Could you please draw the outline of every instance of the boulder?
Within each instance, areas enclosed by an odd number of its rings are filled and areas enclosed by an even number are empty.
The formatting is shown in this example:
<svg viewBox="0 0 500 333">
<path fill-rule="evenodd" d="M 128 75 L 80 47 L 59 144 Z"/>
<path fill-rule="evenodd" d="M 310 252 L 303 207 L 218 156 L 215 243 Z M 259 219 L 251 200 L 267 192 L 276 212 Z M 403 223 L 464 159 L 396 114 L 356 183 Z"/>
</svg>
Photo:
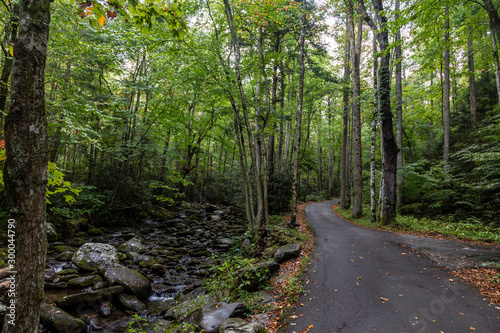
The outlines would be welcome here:
<svg viewBox="0 0 500 333">
<path fill-rule="evenodd" d="M 63 281 L 55 283 L 48 282 L 44 282 L 44 290 L 59 290 L 66 289 L 68 285 L 67 284 L 66 282 L 61 282 Z"/>
<path fill-rule="evenodd" d="M 81 320 L 75 318 L 70 315 L 66 312 L 57 307 L 46 304 L 41 304 L 40 318 L 41 322 L 48 327 L 56 332 L 65 333 L 70 332 L 75 333 L 86 332 L 86 327 L 85 323 Z"/>
<path fill-rule="evenodd" d="M 188 324 L 196 326 L 208 333 L 214 333 L 219 332 L 220 327 L 227 319 L 235 317 L 242 317 L 247 310 L 247 307 L 242 303 L 231 303 L 229 304 L 221 302 L 214 302 L 206 305 L 198 309 L 186 318 L 184 322 Z"/>
<path fill-rule="evenodd" d="M 54 281 L 54 280 L 57 276 L 57 274 L 53 268 L 49 268 L 44 271 L 44 281 L 50 282 Z"/>
<path fill-rule="evenodd" d="M 121 244 L 120 245 L 118 249 L 121 252 L 136 252 L 141 253 L 146 251 L 146 246 L 144 246 L 138 238 L 135 237 Z"/>
<path fill-rule="evenodd" d="M 257 323 L 253 322 L 247 322 L 242 319 L 238 318 L 229 318 L 221 325 L 218 332 L 223 333 L 268 333 L 268 331 L 261 325 Z"/>
<path fill-rule="evenodd" d="M 87 232 L 88 235 L 91 236 L 100 236 L 104 234 L 105 233 L 101 230 L 97 228 L 93 227 L 94 228 L 89 228 L 89 230 Z"/>
<path fill-rule="evenodd" d="M 74 255 L 71 261 L 78 267 L 90 271 L 99 270 L 110 267 L 114 267 L 119 266 L 119 261 L 116 248 L 111 245 L 107 244 L 97 243 L 87 243 L 82 245 Z"/>
<path fill-rule="evenodd" d="M 69 295 L 57 299 L 53 302 L 59 307 L 65 309 L 69 309 L 74 308 L 81 304 L 87 304 L 91 305 L 103 299 L 108 299 L 115 295 L 122 293 L 125 289 L 121 286 L 113 286 L 113 287 L 87 292 Z"/>
<path fill-rule="evenodd" d="M 99 306 L 98 313 L 101 317 L 106 318 L 110 317 L 114 307 L 112 303 L 108 301 L 104 301 L 99 304 Z"/>
<path fill-rule="evenodd" d="M 275 262 L 281 263 L 290 259 L 295 258 L 299 256 L 302 248 L 300 243 L 295 243 L 291 244 L 285 245 L 279 248 L 276 252 L 273 258 L 277 261 Z"/>
<path fill-rule="evenodd" d="M 91 275 L 89 276 L 74 278 L 68 281 L 68 286 L 72 288 L 86 288 L 92 286 L 94 286 L 97 282 L 101 282 L 102 280 L 103 279 L 99 276 L 95 275 Z"/>
<path fill-rule="evenodd" d="M 152 290 L 152 286 L 148 279 L 136 271 L 125 267 L 113 267 L 105 270 L 104 275 L 105 280 L 114 285 L 118 284 L 124 287 L 125 291 L 134 295 L 141 299 L 147 298 L 151 294 Z"/>
<path fill-rule="evenodd" d="M 85 244 L 86 243 L 84 239 L 80 238 L 74 238 L 69 241 L 69 245 L 77 247 L 79 247 Z"/>
<path fill-rule="evenodd" d="M 57 241 L 59 237 L 55 228 L 53 224 L 48 222 L 46 223 L 47 229 L 47 238 L 48 242 L 53 242 Z"/>
<path fill-rule="evenodd" d="M 144 311 L 146 309 L 144 303 L 143 303 L 134 296 L 124 294 L 120 294 L 122 295 L 119 295 L 119 301 L 122 307 L 126 310 L 130 310 L 136 312 Z"/>
<path fill-rule="evenodd" d="M 151 272 L 154 274 L 161 275 L 165 275 L 166 271 L 166 267 L 160 264 L 155 264 L 151 266 Z"/>
<path fill-rule="evenodd" d="M 57 261 L 63 262 L 67 262 L 71 261 L 73 256 L 75 252 L 70 251 L 66 251 L 61 253 L 54 259 Z"/>
</svg>

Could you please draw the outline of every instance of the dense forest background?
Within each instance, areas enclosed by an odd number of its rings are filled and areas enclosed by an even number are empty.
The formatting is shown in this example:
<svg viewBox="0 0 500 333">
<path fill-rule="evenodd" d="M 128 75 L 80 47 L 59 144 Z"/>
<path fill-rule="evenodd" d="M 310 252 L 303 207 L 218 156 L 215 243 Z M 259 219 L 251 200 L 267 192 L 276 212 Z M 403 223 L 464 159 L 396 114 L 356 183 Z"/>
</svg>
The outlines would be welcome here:
<svg viewBox="0 0 500 333">
<path fill-rule="evenodd" d="M 290 210 L 294 165 L 297 161 L 298 200 L 319 200 L 342 196 L 344 207 L 353 206 L 353 214 L 379 215 L 383 182 L 381 137 L 388 114 L 379 112 L 381 89 L 376 77 L 382 60 L 389 59 L 390 109 L 394 115 L 393 128 L 398 152 L 397 209 L 399 213 L 499 226 L 500 220 L 500 84 L 498 60 L 498 1 L 386 1 L 384 12 L 356 1 L 309 1 L 305 3 L 285 0 L 263 1 L 181 1 L 177 3 L 143 2 L 157 9 L 148 13 L 126 5 L 58 0 L 51 4 L 50 39 L 45 73 L 49 144 L 49 173 L 48 220 L 58 225 L 83 220 L 98 224 L 117 222 L 190 201 L 246 207 L 248 221 L 254 228 L 267 221 L 268 215 Z M 2 2 L 0 16 L 2 23 L 0 105 L 5 117 L 9 108 L 9 81 L 17 22 L 14 3 Z M 381 52 L 373 33 L 387 32 L 387 49 Z M 5 191 L 0 192 L 2 221 L 9 213 Z M 378 30 L 381 17 L 388 21 Z M 298 142 L 298 158 L 293 155 Z M 361 206 L 371 203 L 371 210 Z"/>
</svg>

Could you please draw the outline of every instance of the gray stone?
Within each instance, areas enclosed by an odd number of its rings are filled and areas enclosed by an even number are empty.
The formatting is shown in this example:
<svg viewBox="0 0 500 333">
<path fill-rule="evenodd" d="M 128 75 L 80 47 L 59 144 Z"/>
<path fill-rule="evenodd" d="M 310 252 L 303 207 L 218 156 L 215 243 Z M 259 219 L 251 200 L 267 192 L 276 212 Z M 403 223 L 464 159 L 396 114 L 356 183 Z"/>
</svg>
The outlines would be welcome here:
<svg viewBox="0 0 500 333">
<path fill-rule="evenodd" d="M 75 278 L 74 278 L 68 281 L 68 286 L 74 288 L 86 288 L 94 285 L 98 282 L 102 282 L 102 278 L 99 276 L 93 275 L 88 276 Z"/>
<path fill-rule="evenodd" d="M 152 292 L 152 288 L 151 284 L 148 279 L 136 271 L 125 267 L 113 267 L 105 270 L 104 275 L 105 280 L 113 285 L 117 284 L 123 286 L 126 292 L 131 293 L 141 299 L 147 298 Z"/>
<path fill-rule="evenodd" d="M 146 309 L 144 303 L 143 303 L 134 296 L 124 294 L 120 294 L 122 295 L 119 295 L 119 301 L 122 307 L 126 310 L 130 310 L 136 312 L 144 311 Z"/>
<path fill-rule="evenodd" d="M 116 248 L 111 245 L 107 244 L 97 243 L 87 243 L 82 245 L 74 255 L 71 261 L 78 267 L 89 271 L 100 270 L 109 267 L 114 267 L 119 266 L 119 261 Z"/>
<path fill-rule="evenodd" d="M 69 245 L 77 247 L 83 246 L 81 245 L 85 244 L 85 240 L 81 238 L 74 238 L 69 241 Z"/>
<path fill-rule="evenodd" d="M 141 253 L 146 251 L 146 246 L 144 246 L 138 238 L 135 237 L 121 244 L 120 245 L 118 249 L 121 252 L 137 252 Z"/>
<path fill-rule="evenodd" d="M 52 282 L 57 276 L 57 274 L 53 268 L 49 268 L 51 269 L 46 269 L 44 272 L 44 280 L 48 282 Z"/>
<path fill-rule="evenodd" d="M 124 288 L 121 286 L 113 286 L 113 287 L 87 292 L 69 295 L 56 299 L 54 302 L 56 305 L 64 309 L 69 309 L 74 308 L 81 304 L 92 304 L 103 299 L 108 299 L 114 295 L 118 295 L 124 291 Z"/>
<path fill-rule="evenodd" d="M 56 332 L 65 333 L 71 332 L 74 333 L 86 332 L 86 327 L 85 323 L 81 320 L 75 318 L 70 315 L 66 312 L 56 307 L 46 304 L 41 304 L 40 319 L 42 323 Z"/>
<path fill-rule="evenodd" d="M 87 232 L 88 235 L 93 236 L 100 236 L 104 234 L 105 233 L 101 230 L 97 228 L 90 228 Z"/>
<path fill-rule="evenodd" d="M 71 261 L 73 256 L 75 252 L 70 251 L 66 251 L 61 253 L 55 258 L 56 261 L 67 262 Z"/>
<path fill-rule="evenodd" d="M 99 315 L 105 318 L 110 317 L 111 315 L 111 313 L 114 308 L 113 304 L 112 303 L 108 301 L 105 301 L 100 303 L 98 311 Z"/>
<path fill-rule="evenodd" d="M 273 258 L 277 261 L 275 262 L 281 263 L 290 259 L 295 258 L 299 256 L 302 248 L 301 249 L 301 244 L 297 243 L 293 244 L 291 244 L 285 245 L 279 248 L 276 252 Z"/>
<path fill-rule="evenodd" d="M 60 290 L 65 289 L 67 288 L 67 284 L 68 283 L 60 281 L 62 282 L 53 283 L 49 282 L 44 282 L 44 290 Z"/>
<path fill-rule="evenodd" d="M 229 318 L 220 326 L 219 333 L 268 333 L 268 331 L 261 325 L 257 323 L 253 322 L 247 322 L 242 319 L 238 318 Z"/>
<path fill-rule="evenodd" d="M 153 274 L 162 275 L 164 275 L 166 272 L 166 267 L 160 264 L 154 264 L 153 266 L 152 264 L 151 270 Z"/>
<path fill-rule="evenodd" d="M 235 317 L 242 317 L 247 310 L 246 306 L 242 303 L 233 303 L 229 304 L 221 302 L 216 302 L 205 305 L 193 312 L 184 322 L 198 327 L 202 330 L 204 330 L 208 333 L 214 333 L 219 332 L 220 327 L 227 319 Z"/>
<path fill-rule="evenodd" d="M 47 238 L 48 242 L 53 242 L 57 241 L 59 237 L 55 228 L 53 224 L 48 222 L 46 223 L 47 229 Z"/>
</svg>

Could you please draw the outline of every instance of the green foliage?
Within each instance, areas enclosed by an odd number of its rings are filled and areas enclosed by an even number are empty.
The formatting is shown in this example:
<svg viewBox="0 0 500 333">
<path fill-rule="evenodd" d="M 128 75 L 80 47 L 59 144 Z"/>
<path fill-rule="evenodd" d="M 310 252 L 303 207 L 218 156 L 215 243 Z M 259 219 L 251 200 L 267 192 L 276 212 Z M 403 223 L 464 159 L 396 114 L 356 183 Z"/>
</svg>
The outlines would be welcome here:
<svg viewBox="0 0 500 333">
<path fill-rule="evenodd" d="M 47 190 L 46 194 L 47 198 L 47 203 L 51 204 L 48 198 L 53 195 L 60 193 L 64 199 L 69 205 L 73 204 L 76 200 L 72 194 L 66 194 L 68 191 L 72 193 L 77 196 L 80 194 L 81 190 L 72 186 L 70 182 L 64 180 L 64 173 L 59 169 L 55 163 L 49 161 L 48 166 L 48 175 Z"/>
<path fill-rule="evenodd" d="M 500 228 L 495 226 L 486 226 L 478 221 L 466 220 L 438 219 L 434 219 L 422 217 L 417 217 L 406 215 L 397 215 L 395 224 L 389 225 L 382 226 L 377 223 L 371 222 L 368 214 L 360 218 L 353 218 L 350 210 L 344 210 L 337 208 L 337 212 L 345 218 L 365 226 L 401 232 L 418 233 L 429 235 L 443 235 L 466 240 L 483 241 L 494 243 L 500 243 Z M 366 205 L 363 210 L 370 211 Z"/>
</svg>

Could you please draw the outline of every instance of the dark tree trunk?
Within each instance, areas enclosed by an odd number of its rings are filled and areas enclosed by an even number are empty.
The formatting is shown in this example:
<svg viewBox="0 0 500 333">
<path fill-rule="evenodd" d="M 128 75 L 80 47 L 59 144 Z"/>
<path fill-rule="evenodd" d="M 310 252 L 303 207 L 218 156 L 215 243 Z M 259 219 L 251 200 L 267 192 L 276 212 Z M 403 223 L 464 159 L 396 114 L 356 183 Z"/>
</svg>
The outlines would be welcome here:
<svg viewBox="0 0 500 333">
<path fill-rule="evenodd" d="M 300 58 L 299 85 L 299 94 L 297 104 L 294 150 L 293 172 L 292 195 L 292 201 L 290 227 L 293 227 L 296 222 L 298 193 L 299 175 L 299 168 L 301 129 L 302 118 L 303 102 L 304 78 L 305 72 L 304 59 L 305 61 L 305 41 L 306 19 L 306 0 L 303 0 L 302 7 L 303 12 L 301 22 L 301 29 L 299 47 Z"/>
<path fill-rule="evenodd" d="M 340 205 L 342 209 L 348 209 L 350 204 L 350 195 L 348 192 L 348 161 L 349 115 L 349 91 L 348 84 L 350 77 L 350 68 L 349 64 L 350 60 L 350 50 L 348 37 L 351 32 L 350 30 L 349 23 L 346 24 L 346 41 L 344 57 L 344 83 L 345 87 L 343 89 L 343 104 L 344 108 L 343 113 L 343 126 L 342 145 L 341 168 L 341 190 Z"/>
<path fill-rule="evenodd" d="M 450 59 L 449 36 L 449 8 L 447 5 L 445 8 L 445 24 L 444 41 L 445 45 L 444 58 L 444 92 L 443 123 L 444 133 L 443 152 L 444 166 L 446 173 L 449 169 L 450 145 Z"/>
<path fill-rule="evenodd" d="M 475 130 L 477 123 L 477 100 L 476 95 L 475 72 L 473 40 L 472 37 L 473 31 L 472 26 L 469 26 L 468 43 L 468 56 L 469 78 L 470 105 L 471 121 L 472 126 Z"/>
<path fill-rule="evenodd" d="M 354 29 L 354 13 L 352 8 L 350 11 L 350 22 L 352 32 L 350 38 L 351 43 L 350 46 L 351 49 L 353 86 L 353 112 L 352 116 L 353 130 L 353 157 L 353 194 L 352 217 L 357 218 L 363 215 L 362 208 L 362 190 L 363 186 L 362 169 L 362 156 L 361 133 L 361 99 L 360 61 L 361 53 L 362 31 L 362 21 L 360 20 L 358 24 L 357 39 Z"/>
<path fill-rule="evenodd" d="M 15 301 L 15 319 L 14 323 L 8 315 L 4 318 L 3 333 L 31 333 L 38 332 L 40 305 L 43 299 L 44 275 L 47 244 L 45 219 L 46 211 L 47 166 L 48 158 L 47 123 L 45 109 L 44 74 L 49 34 L 50 14 L 49 0 L 23 0 L 20 4 L 18 37 L 14 46 L 14 61 L 11 82 L 11 107 L 6 119 L 5 133 L 6 142 L 5 189 L 10 202 L 10 221 L 14 221 L 15 231 L 16 262 L 12 270 L 17 272 L 15 276 L 16 294 L 13 298 L 8 293 L 7 305 Z"/>
<path fill-rule="evenodd" d="M 401 170 L 404 164 L 403 145 L 403 109 L 402 86 L 402 46 L 401 33 L 399 28 L 396 33 L 396 45 L 395 52 L 396 68 L 395 72 L 396 88 L 396 141 L 398 149 L 397 158 L 397 167 L 398 171 L 397 178 L 397 208 L 401 207 L 404 203 L 404 179 Z M 399 20 L 400 1 L 397 0 L 395 8 L 396 12 L 395 20 Z"/>
<path fill-rule="evenodd" d="M 396 215 L 396 194 L 397 148 L 393 128 L 393 123 L 390 100 L 391 87 L 390 64 L 389 39 L 388 24 L 384 9 L 382 0 L 372 0 L 377 23 L 367 14 L 363 0 L 358 0 L 359 6 L 359 12 L 371 28 L 376 34 L 378 43 L 382 54 L 379 70 L 379 79 L 380 113 L 382 121 L 381 127 L 382 133 L 383 158 L 384 162 L 383 171 L 383 197 L 381 201 L 381 224 L 389 224 L 394 222 Z"/>
</svg>

